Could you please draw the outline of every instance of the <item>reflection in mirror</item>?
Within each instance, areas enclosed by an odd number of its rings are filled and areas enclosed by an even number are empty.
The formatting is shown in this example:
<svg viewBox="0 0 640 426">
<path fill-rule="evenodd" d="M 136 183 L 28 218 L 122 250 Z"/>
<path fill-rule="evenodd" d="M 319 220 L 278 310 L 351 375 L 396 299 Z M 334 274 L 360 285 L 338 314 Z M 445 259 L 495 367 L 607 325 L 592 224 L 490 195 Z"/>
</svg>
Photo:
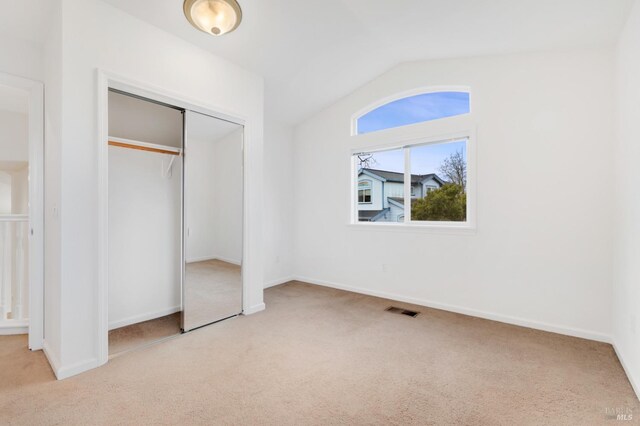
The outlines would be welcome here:
<svg viewBox="0 0 640 426">
<path fill-rule="evenodd" d="M 185 163 L 185 213 L 185 256 L 183 328 L 186 331 L 242 313 L 242 279 L 241 274 L 242 256 L 243 196 L 242 163 L 243 127 L 226 121 L 188 111 L 186 116 Z"/>
</svg>

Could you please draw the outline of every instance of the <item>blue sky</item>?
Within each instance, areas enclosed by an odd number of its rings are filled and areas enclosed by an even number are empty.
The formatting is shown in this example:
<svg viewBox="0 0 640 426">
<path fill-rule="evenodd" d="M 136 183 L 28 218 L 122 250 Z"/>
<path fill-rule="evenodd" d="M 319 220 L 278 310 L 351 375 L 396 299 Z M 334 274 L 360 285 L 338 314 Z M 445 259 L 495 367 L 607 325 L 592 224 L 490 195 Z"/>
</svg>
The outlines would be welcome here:
<svg viewBox="0 0 640 426">
<path fill-rule="evenodd" d="M 371 111 L 358 119 L 358 133 L 362 134 L 384 129 L 397 127 L 447 117 L 468 113 L 470 112 L 469 94 L 465 92 L 437 92 L 418 95 L 400 99 L 386 104 Z"/>
<path fill-rule="evenodd" d="M 411 147 L 411 174 L 418 174 L 438 173 L 439 166 L 443 161 L 453 153 L 461 150 L 466 161 L 466 141 L 455 141 L 446 143 L 417 146 Z M 402 149 L 389 151 L 382 151 L 373 153 L 373 164 L 371 164 L 371 168 L 404 173 L 404 155 Z"/>
<path fill-rule="evenodd" d="M 400 99 L 383 105 L 364 115 L 358 121 L 358 133 L 360 134 L 458 115 L 470 112 L 469 94 L 465 92 L 436 92 L 417 95 Z M 457 141 L 448 143 L 417 146 L 411 148 L 411 174 L 420 174 L 437 173 L 440 166 L 445 159 L 457 151 L 461 151 L 466 161 L 466 141 Z M 404 152 L 400 149 L 373 153 L 372 168 L 404 173 Z"/>
</svg>

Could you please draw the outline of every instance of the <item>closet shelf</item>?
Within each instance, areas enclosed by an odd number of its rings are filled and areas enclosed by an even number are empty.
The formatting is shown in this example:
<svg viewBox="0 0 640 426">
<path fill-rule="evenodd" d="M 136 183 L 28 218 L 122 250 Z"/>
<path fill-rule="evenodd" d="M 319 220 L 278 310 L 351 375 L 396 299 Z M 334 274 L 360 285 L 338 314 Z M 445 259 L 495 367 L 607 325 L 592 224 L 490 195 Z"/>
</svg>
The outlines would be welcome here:
<svg viewBox="0 0 640 426">
<path fill-rule="evenodd" d="M 110 136 L 108 139 L 109 146 L 113 146 L 131 149 L 135 149 L 140 150 L 165 154 L 180 156 L 182 153 L 182 149 L 175 147 L 139 141 L 113 137 Z"/>
</svg>

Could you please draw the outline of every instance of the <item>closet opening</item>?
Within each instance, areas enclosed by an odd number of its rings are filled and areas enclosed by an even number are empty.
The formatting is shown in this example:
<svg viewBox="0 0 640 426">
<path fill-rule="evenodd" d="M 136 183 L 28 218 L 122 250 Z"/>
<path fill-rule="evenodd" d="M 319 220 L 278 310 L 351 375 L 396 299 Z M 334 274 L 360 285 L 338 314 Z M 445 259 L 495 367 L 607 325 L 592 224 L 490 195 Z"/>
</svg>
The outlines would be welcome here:
<svg viewBox="0 0 640 426">
<path fill-rule="evenodd" d="M 108 94 L 108 263 L 108 353 L 110 357 L 166 339 L 241 314 L 243 305 L 243 285 L 242 274 L 244 213 L 243 156 L 244 127 L 236 123 L 110 88 Z"/>
<path fill-rule="evenodd" d="M 179 335 L 181 331 L 180 314 L 182 310 L 181 289 L 181 264 L 183 111 L 145 99 L 111 90 L 108 96 L 108 242 L 109 352 L 110 356 L 143 346 L 164 338 Z"/>
</svg>

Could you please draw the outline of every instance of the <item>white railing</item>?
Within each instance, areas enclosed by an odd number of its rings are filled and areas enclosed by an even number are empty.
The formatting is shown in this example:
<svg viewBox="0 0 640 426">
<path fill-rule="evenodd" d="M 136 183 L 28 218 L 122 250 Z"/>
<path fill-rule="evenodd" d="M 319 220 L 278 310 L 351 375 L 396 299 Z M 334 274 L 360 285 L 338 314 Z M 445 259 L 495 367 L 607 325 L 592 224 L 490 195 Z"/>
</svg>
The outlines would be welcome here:
<svg viewBox="0 0 640 426">
<path fill-rule="evenodd" d="M 26 320 L 28 316 L 28 266 L 27 262 L 28 256 L 28 215 L 0 215 L 0 325 Z"/>
</svg>

